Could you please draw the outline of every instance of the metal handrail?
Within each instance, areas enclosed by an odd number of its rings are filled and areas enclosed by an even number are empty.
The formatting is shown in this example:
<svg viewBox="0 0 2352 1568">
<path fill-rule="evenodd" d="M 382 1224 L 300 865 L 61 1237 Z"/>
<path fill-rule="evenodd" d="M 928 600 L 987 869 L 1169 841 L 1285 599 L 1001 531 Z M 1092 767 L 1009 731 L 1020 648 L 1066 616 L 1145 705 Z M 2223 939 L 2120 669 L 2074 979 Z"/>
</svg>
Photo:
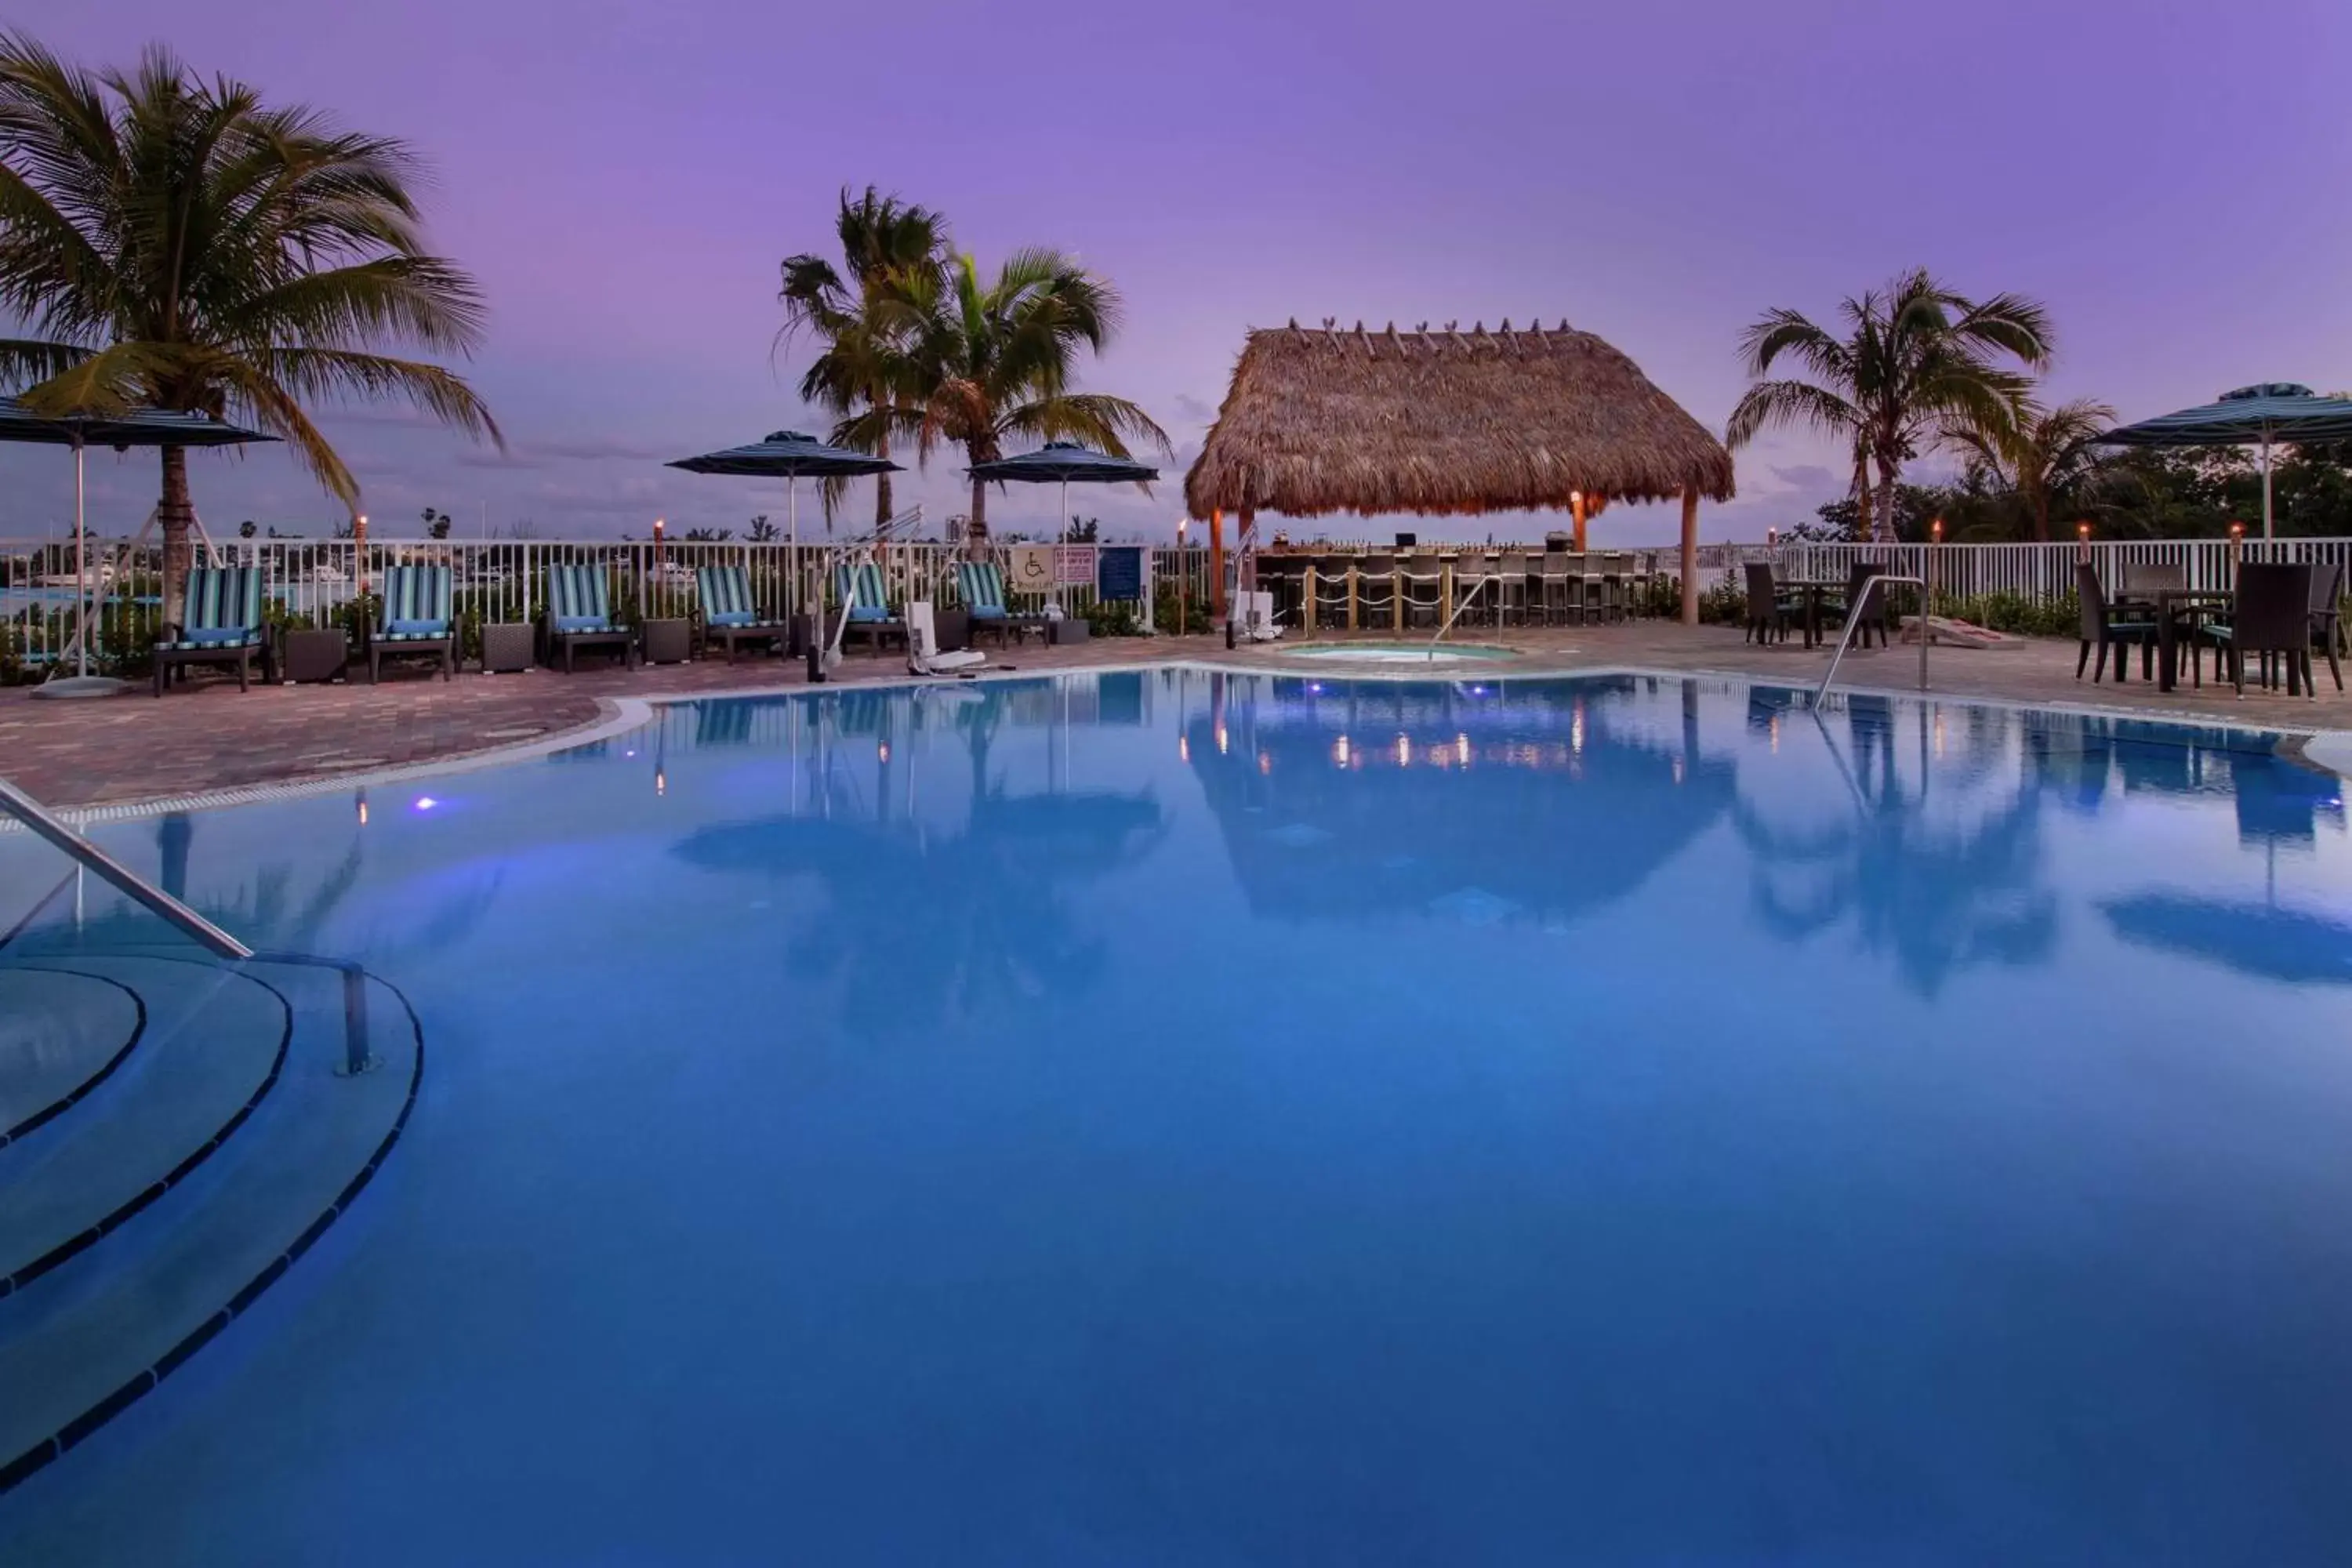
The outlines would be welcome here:
<svg viewBox="0 0 2352 1568">
<path fill-rule="evenodd" d="M 25 823 L 29 829 L 218 956 L 239 961 L 254 958 L 253 950 L 176 898 L 131 870 L 9 781 L 0 778 L 0 807 Z"/>
<path fill-rule="evenodd" d="M 1433 660 L 1439 646 L 1470 605 L 1488 584 L 1499 581 L 1500 574 L 1489 573 L 1474 584 L 1454 607 L 1432 640 L 1428 656 Z"/>
<path fill-rule="evenodd" d="M 1924 576 L 1881 573 L 1867 577 L 1851 606 L 1837 646 L 1825 676 L 1814 693 L 1813 705 L 1817 710 L 1829 692 L 1862 612 L 1874 588 L 1890 583 L 1915 585 L 1922 588 L 1923 599 L 1921 613 L 1918 686 L 1923 692 L 1928 689 L 1927 657 L 1928 641 L 1927 605 L 1925 601 L 1927 582 Z"/>
</svg>

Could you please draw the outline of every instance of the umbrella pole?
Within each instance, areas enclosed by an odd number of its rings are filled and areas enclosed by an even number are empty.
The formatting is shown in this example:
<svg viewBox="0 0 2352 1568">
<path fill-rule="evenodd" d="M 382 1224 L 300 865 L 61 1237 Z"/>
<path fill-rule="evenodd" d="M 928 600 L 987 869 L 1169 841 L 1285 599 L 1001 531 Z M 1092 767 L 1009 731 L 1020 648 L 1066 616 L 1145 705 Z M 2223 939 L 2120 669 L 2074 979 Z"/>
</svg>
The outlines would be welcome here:
<svg viewBox="0 0 2352 1568">
<path fill-rule="evenodd" d="M 77 631 L 78 673 L 85 678 L 89 675 L 89 587 L 87 570 L 86 527 L 85 447 L 78 438 L 73 444 L 76 475 L 76 577 L 79 609 Z"/>
<path fill-rule="evenodd" d="M 2273 537 L 2271 440 L 2266 427 L 2261 444 L 2263 537 L 2267 542 Z"/>
</svg>

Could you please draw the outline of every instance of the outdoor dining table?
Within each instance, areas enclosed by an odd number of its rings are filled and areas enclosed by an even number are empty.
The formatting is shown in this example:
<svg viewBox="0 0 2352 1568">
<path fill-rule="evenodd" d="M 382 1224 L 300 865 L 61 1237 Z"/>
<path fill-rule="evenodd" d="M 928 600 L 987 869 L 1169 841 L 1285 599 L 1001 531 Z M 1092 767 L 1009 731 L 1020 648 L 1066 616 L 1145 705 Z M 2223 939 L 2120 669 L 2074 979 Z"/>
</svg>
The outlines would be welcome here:
<svg viewBox="0 0 2352 1568">
<path fill-rule="evenodd" d="M 1776 577 L 1775 587 L 1780 590 L 1791 590 L 1803 594 L 1805 605 L 1804 626 L 1804 646 L 1809 649 L 1816 647 L 1821 638 L 1821 614 L 1824 595 L 1830 593 L 1843 593 L 1849 585 L 1844 578 L 1827 579 Z"/>
<path fill-rule="evenodd" d="M 2160 589 L 2126 591 L 2116 594 L 2115 603 L 2151 605 L 2156 611 L 2158 633 L 2158 690 L 2171 692 L 2178 683 L 2178 635 L 2185 610 L 2192 616 L 2200 606 L 2231 604 L 2235 596 L 2230 590 L 2168 587 Z"/>
</svg>

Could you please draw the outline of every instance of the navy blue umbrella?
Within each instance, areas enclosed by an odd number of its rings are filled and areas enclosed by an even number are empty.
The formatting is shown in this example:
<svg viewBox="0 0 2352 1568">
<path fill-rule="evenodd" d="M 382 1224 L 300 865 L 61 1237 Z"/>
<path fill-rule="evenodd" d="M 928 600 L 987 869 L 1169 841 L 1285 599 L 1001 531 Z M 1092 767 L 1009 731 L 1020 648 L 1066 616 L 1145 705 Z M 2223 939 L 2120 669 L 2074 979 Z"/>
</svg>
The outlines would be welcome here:
<svg viewBox="0 0 2352 1568">
<path fill-rule="evenodd" d="M 86 521 L 85 449 L 94 445 L 123 450 L 132 447 L 220 447 L 278 440 L 276 437 L 235 426 L 203 414 L 139 408 L 114 415 L 79 414 L 44 416 L 26 411 L 16 399 L 0 399 L 0 441 L 67 446 L 74 452 L 76 491 L 76 577 L 79 605 L 76 639 L 79 673 L 74 677 L 52 680 L 43 687 L 42 694 L 56 697 L 107 695 L 123 683 L 89 675 L 87 628 L 89 584 L 86 560 Z"/>
<path fill-rule="evenodd" d="M 2277 907 L 2165 894 L 2152 894 L 2108 901 L 2102 906 L 2117 933 L 2134 943 L 2212 962 L 2248 974 L 2295 984 L 2352 984 L 2352 926 L 2317 913 Z"/>
<path fill-rule="evenodd" d="M 796 481 L 800 477 L 848 478 L 903 470 L 890 459 L 829 445 L 803 433 L 782 429 L 754 443 L 672 462 L 667 465 L 691 472 L 749 477 L 781 477 L 787 479 L 789 539 L 797 544 Z"/>
<path fill-rule="evenodd" d="M 1075 443 L 1051 442 L 1036 451 L 974 465 L 968 470 L 973 477 L 995 482 L 1058 482 L 1061 486 L 1062 534 L 1066 534 L 1068 526 L 1067 487 L 1069 483 L 1148 483 L 1160 478 L 1157 468 L 1132 458 L 1115 456 Z"/>
<path fill-rule="evenodd" d="M 2217 403 L 2177 412 L 2112 430 L 2099 438 L 2102 444 L 2146 447 L 2258 445 L 2261 449 L 2264 539 L 2273 537 L 2271 479 L 2271 448 L 2273 442 L 2307 442 L 2352 438 L 2352 399 L 2315 395 L 2309 387 L 2296 384 L 2269 382 L 2226 392 Z"/>
</svg>

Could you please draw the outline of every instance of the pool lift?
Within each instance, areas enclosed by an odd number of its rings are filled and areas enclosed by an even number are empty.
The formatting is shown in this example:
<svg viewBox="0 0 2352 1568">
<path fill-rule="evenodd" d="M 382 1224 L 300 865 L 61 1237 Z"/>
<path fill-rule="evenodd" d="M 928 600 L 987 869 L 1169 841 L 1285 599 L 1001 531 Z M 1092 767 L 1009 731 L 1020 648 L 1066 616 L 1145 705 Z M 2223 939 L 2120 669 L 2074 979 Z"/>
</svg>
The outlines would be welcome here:
<svg viewBox="0 0 2352 1568">
<path fill-rule="evenodd" d="M 1276 618 L 1273 591 L 1255 588 L 1255 545 L 1245 540 L 1230 563 L 1226 582 L 1228 610 L 1225 639 L 1228 649 L 1243 645 L 1278 641 L 1284 630 Z"/>
<path fill-rule="evenodd" d="M 808 595 L 821 606 L 824 574 L 853 563 L 888 542 L 900 528 L 919 525 L 922 520 L 922 506 L 919 503 L 870 532 L 824 549 L 814 595 Z M 812 637 L 807 650 L 806 679 L 810 684 L 824 684 L 839 668 L 846 629 L 856 605 L 857 573 L 848 573 L 839 616 L 833 622 L 829 636 Z M 812 618 L 821 631 L 825 624 L 821 608 Z"/>
</svg>

